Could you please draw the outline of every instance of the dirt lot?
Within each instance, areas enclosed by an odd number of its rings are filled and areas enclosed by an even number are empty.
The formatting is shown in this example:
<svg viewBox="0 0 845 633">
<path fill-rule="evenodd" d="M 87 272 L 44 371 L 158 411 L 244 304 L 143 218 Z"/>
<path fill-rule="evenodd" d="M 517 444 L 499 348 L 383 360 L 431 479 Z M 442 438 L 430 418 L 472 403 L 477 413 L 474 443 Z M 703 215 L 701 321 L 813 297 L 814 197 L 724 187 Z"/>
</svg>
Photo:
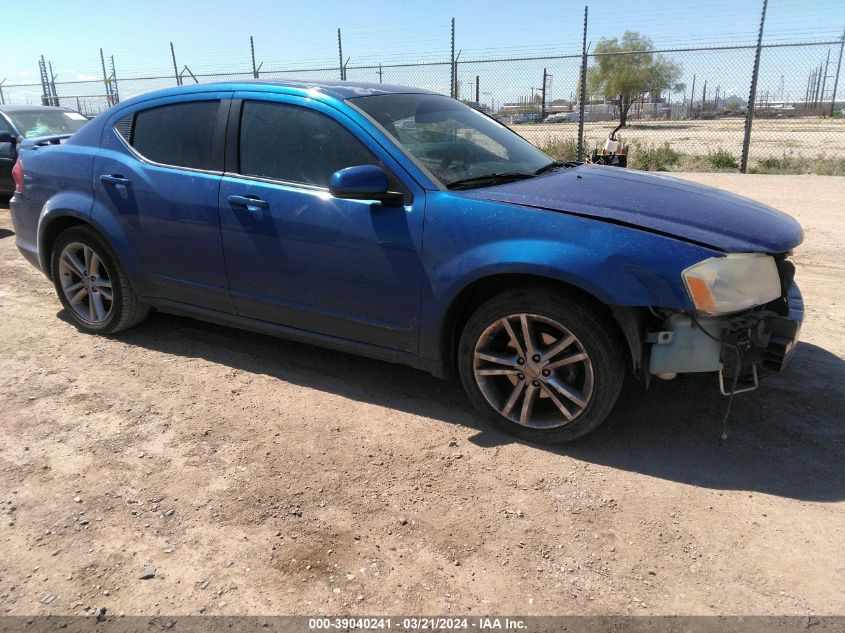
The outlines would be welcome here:
<svg viewBox="0 0 845 633">
<path fill-rule="evenodd" d="M 845 122 L 841 119 L 819 118 L 771 119 L 759 118 L 754 121 L 749 156 L 753 160 L 770 157 L 781 158 L 785 153 L 814 158 L 823 155 L 829 158 L 845 158 Z M 715 120 L 633 121 L 620 134 L 625 142 L 639 141 L 647 145 L 661 145 L 667 142 L 678 152 L 695 156 L 705 156 L 722 148 L 740 158 L 744 128 L 744 117 L 733 117 Z M 541 146 L 553 139 L 577 139 L 577 122 L 556 124 L 523 124 L 514 126 L 515 131 L 534 143 Z M 597 143 L 601 145 L 616 125 L 615 121 L 585 122 L 585 146 L 590 149 Z"/>
<path fill-rule="evenodd" d="M 714 380 L 686 379 L 657 384 L 648 393 L 631 383 L 607 426 L 576 446 L 553 449 L 519 443 L 478 423 L 459 387 L 409 369 L 171 316 L 155 315 L 138 328 L 106 339 L 81 334 L 64 319 L 50 284 L 17 254 L 7 210 L 0 210 L 0 545 L 0 614 L 79 614 L 103 605 L 113 614 L 520 613 L 845 614 L 845 392 L 845 286 L 845 179 L 810 176 L 756 176 L 697 174 L 689 178 L 722 186 L 783 208 L 803 221 L 807 240 L 795 257 L 808 309 L 802 344 L 788 372 L 752 394 L 737 397 L 727 445 L 717 446 L 722 401 Z M 138 579 L 147 566 L 156 568 L 153 579 Z"/>
</svg>

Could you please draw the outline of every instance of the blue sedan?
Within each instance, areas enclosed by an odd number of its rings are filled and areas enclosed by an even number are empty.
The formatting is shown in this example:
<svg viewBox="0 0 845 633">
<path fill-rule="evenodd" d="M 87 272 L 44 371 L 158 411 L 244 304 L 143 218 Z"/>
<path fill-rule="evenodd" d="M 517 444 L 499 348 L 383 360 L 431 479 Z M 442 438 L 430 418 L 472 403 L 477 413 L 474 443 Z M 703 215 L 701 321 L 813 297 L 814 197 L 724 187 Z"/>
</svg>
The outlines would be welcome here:
<svg viewBox="0 0 845 633">
<path fill-rule="evenodd" d="M 137 325 L 153 309 L 301 340 L 417 367 L 444 378 L 457 375 L 478 412 L 507 431 L 533 441 L 569 442 L 594 430 L 610 414 L 628 374 L 647 382 L 687 373 L 709 372 L 726 396 L 757 386 L 760 377 L 782 370 L 793 351 L 804 311 L 789 254 L 802 240 L 802 229 L 792 218 L 753 201 L 675 179 L 616 168 L 556 162 L 497 121 L 457 101 L 425 90 L 379 84 L 251 81 L 181 87 L 148 94 L 120 103 L 72 134 L 23 141 L 14 170 L 16 191 L 10 205 L 20 252 L 51 279 L 66 312 L 82 331 L 109 334 Z"/>
</svg>

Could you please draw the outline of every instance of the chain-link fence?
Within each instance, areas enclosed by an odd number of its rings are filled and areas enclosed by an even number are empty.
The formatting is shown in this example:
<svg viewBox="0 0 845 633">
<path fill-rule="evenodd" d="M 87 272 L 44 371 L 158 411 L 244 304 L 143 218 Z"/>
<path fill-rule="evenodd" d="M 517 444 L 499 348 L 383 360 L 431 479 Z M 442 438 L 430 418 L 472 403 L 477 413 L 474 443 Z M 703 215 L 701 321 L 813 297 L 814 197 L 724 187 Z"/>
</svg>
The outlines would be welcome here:
<svg viewBox="0 0 845 633">
<path fill-rule="evenodd" d="M 115 71 L 114 59 L 102 59 L 103 78 L 55 82 L 49 62 L 40 61 L 42 83 L 0 84 L 0 101 L 9 104 L 58 104 L 93 117 L 117 102 L 152 90 L 186 84 L 249 79 L 281 80 L 296 79 L 360 81 L 415 86 L 454 96 L 488 113 L 558 159 L 575 159 L 580 143 L 588 156 L 619 124 L 622 109 L 627 111 L 626 124 L 617 134 L 629 150 L 629 166 L 646 169 L 735 170 L 740 166 L 749 111 L 748 103 L 755 66 L 756 43 L 717 47 L 673 48 L 628 52 L 575 51 L 569 54 L 465 58 L 452 50 L 440 61 L 375 63 L 369 60 L 341 66 L 342 52 L 335 61 L 300 65 L 256 62 L 251 39 L 240 64 L 227 63 L 227 71 L 216 71 L 212 60 L 181 66 L 171 47 L 172 72 L 121 74 Z M 845 121 L 842 116 L 845 86 L 838 86 L 844 37 L 822 41 L 764 44 L 760 48 L 759 72 L 749 137 L 748 166 L 751 171 L 845 173 Z M 600 66 L 625 68 L 647 59 L 649 63 L 666 63 L 672 68 L 671 84 L 626 97 L 610 95 L 593 79 Z M 580 96 L 584 58 L 587 62 L 584 100 Z M 579 125 L 583 105 L 583 126 Z"/>
</svg>

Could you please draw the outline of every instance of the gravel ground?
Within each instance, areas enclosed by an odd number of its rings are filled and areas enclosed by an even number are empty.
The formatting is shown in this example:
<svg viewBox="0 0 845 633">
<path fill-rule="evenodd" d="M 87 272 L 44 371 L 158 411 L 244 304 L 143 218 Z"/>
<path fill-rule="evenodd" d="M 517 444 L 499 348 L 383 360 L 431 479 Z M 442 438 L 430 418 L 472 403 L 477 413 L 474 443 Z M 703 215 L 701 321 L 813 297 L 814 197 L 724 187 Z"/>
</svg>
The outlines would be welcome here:
<svg viewBox="0 0 845 633">
<path fill-rule="evenodd" d="M 687 175 L 778 206 L 802 220 L 807 240 L 795 256 L 808 310 L 802 343 L 787 373 L 736 399 L 727 445 L 718 446 L 718 419 L 724 405 L 712 377 L 657 383 L 648 393 L 629 383 L 608 425 L 578 445 L 556 449 L 520 443 L 479 423 L 458 386 L 413 370 L 177 317 L 156 314 L 136 329 L 106 338 L 83 335 L 66 321 L 48 281 L 17 254 L 7 210 L 0 215 L 0 614 L 82 614 L 103 606 L 112 614 L 317 614 L 322 613 L 425 614 L 843 614 L 845 561 L 844 305 L 845 179 L 808 176 L 695 175 Z"/>
<path fill-rule="evenodd" d="M 845 137 L 842 120 L 813 117 L 800 118 L 774 119 L 756 118 L 754 123 L 750 148 L 751 165 L 760 158 L 780 158 L 793 155 L 814 158 L 824 156 L 830 159 L 845 159 Z M 705 156 L 718 150 L 725 150 L 739 160 L 744 133 L 744 117 L 732 117 L 713 120 L 633 121 L 619 133 L 624 142 L 638 141 L 647 145 L 659 146 L 667 142 L 675 151 L 695 156 Z M 578 122 L 555 124 L 518 124 L 512 128 L 528 140 L 541 146 L 554 139 L 563 141 L 577 138 Z M 585 123 L 585 145 L 589 150 L 597 143 L 602 146 L 609 133 L 616 127 L 618 121 L 591 121 Z"/>
</svg>

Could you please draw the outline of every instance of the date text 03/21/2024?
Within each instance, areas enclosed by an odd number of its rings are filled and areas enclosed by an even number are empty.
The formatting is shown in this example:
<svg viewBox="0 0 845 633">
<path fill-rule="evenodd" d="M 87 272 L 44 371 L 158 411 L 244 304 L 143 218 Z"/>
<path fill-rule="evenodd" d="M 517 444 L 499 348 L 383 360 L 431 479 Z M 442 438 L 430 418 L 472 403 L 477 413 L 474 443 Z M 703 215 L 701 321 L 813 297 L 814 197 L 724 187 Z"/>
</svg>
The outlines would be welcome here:
<svg viewBox="0 0 845 633">
<path fill-rule="evenodd" d="M 309 630 L 351 630 L 355 629 L 364 630 L 386 630 L 395 629 L 407 631 L 469 630 L 523 630 L 527 627 L 524 620 L 498 617 L 460 618 L 430 617 L 412 617 L 396 619 L 381 617 L 369 618 L 361 617 L 359 618 L 310 618 L 308 624 Z"/>
</svg>

